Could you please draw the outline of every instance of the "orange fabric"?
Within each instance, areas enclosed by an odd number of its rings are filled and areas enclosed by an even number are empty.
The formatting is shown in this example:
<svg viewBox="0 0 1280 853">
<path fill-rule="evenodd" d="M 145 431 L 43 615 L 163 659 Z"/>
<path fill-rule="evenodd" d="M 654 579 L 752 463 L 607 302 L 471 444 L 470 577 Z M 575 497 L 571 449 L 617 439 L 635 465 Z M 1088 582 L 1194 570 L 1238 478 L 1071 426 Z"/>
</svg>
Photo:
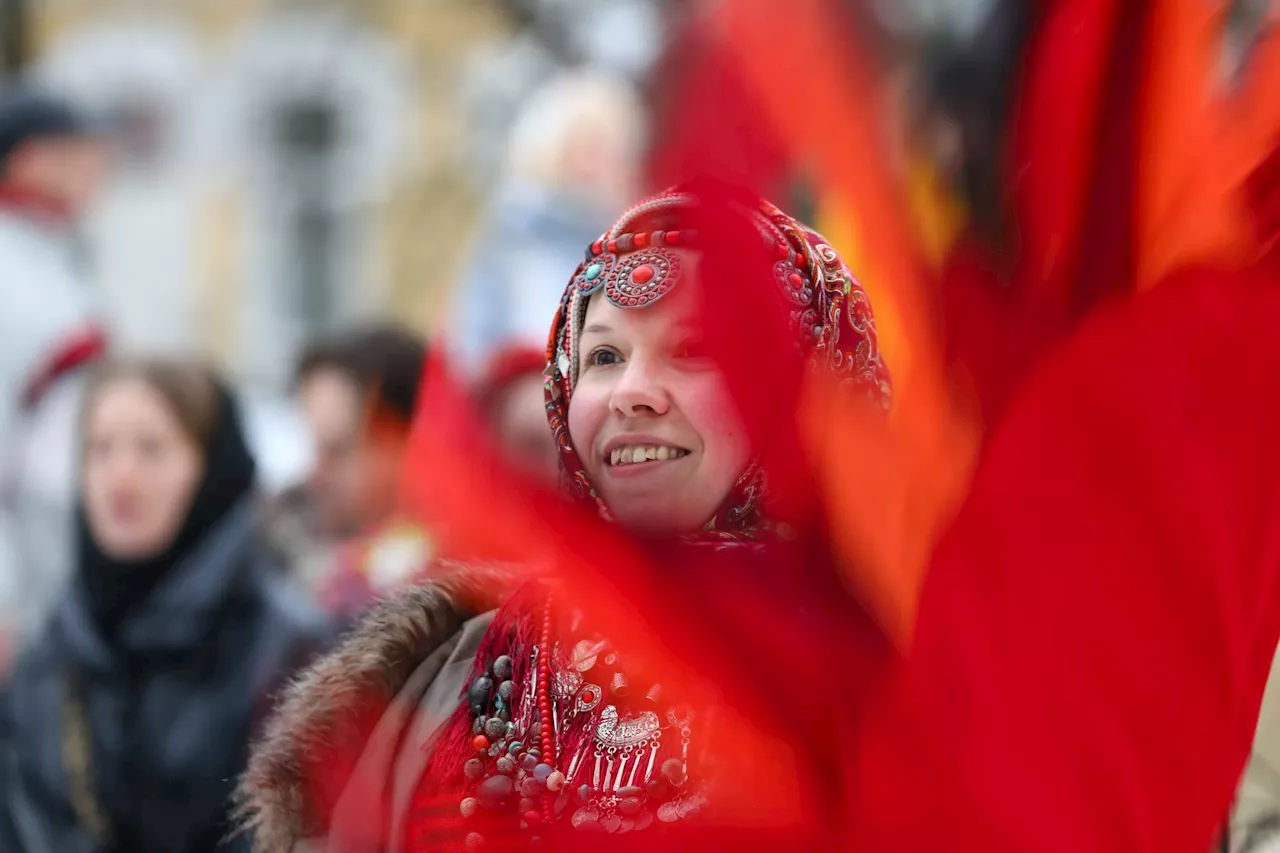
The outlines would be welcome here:
<svg viewBox="0 0 1280 853">
<path fill-rule="evenodd" d="M 796 0 L 782 5 L 769 0 L 739 0 L 720 7 L 726 45 L 773 126 L 784 128 L 794 162 L 808 163 L 835 195 L 833 203 L 857 218 L 861 267 L 855 271 L 876 309 L 882 350 L 894 377 L 893 429 L 851 427 L 842 403 L 819 386 L 810 390 L 805 419 L 809 455 L 825 498 L 853 513 L 840 512 L 836 545 L 848 582 L 864 599 L 880 623 L 902 645 L 909 640 L 927 550 L 921 547 L 954 509 L 976 450 L 977 427 L 956 402 L 945 369 L 921 252 L 905 215 L 905 196 L 875 135 L 884 112 L 870 70 L 862 67 L 831 25 L 833 12 L 824 0 Z M 821 120 L 795 120 L 802 116 L 820 116 Z"/>
<path fill-rule="evenodd" d="M 1268 34 L 1255 50 L 1239 92 L 1230 92 L 1219 68 L 1226 4 L 1190 0 L 1163 0 L 1155 4 L 1147 42 L 1148 64 L 1142 122 L 1138 224 L 1139 288 L 1148 288 L 1169 273 L 1194 264 L 1219 263 L 1238 265 L 1256 258 L 1259 246 L 1249 220 L 1244 183 L 1280 140 L 1280 39 Z"/>
</svg>

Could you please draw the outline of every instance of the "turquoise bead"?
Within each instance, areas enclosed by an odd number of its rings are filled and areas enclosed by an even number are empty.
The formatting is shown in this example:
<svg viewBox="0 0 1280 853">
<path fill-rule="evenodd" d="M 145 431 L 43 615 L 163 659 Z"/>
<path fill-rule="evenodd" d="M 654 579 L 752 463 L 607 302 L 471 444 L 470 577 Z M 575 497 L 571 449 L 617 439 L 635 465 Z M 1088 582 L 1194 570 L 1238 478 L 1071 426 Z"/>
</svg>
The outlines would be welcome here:
<svg viewBox="0 0 1280 853">
<path fill-rule="evenodd" d="M 603 266 L 597 263 L 592 265 L 585 271 L 585 276 L 586 280 L 591 281 L 596 280 L 603 271 Z"/>
</svg>

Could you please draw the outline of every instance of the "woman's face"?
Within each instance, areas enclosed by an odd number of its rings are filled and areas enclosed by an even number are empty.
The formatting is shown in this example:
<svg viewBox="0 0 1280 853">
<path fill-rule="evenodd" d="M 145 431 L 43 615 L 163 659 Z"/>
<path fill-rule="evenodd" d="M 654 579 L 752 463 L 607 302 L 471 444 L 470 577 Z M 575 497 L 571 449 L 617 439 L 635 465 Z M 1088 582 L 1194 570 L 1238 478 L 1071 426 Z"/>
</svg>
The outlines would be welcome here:
<svg viewBox="0 0 1280 853">
<path fill-rule="evenodd" d="M 749 462 L 750 450 L 745 433 L 718 368 L 700 353 L 697 330 L 691 325 L 693 282 L 687 281 L 651 307 L 621 310 L 597 293 L 589 302 L 579 349 L 579 378 L 569 405 L 570 437 L 600 496 L 621 525 L 643 533 L 666 535 L 698 531 L 710 521 Z"/>
<path fill-rule="evenodd" d="M 86 514 L 92 535 L 103 552 L 116 560 L 137 560 L 155 556 L 171 544 L 187 511 L 203 471 L 203 457 L 195 441 L 185 433 L 162 396 L 141 379 L 116 379 L 97 391 L 86 421 L 82 485 Z"/>
</svg>

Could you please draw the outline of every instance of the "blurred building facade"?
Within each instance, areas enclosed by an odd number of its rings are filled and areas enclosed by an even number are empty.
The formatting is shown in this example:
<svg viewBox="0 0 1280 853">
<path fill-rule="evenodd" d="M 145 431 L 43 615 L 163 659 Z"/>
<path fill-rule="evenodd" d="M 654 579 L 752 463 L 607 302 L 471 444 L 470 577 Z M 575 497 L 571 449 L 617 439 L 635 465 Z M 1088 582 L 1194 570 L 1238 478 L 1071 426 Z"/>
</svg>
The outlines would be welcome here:
<svg viewBox="0 0 1280 853">
<path fill-rule="evenodd" d="M 119 146 L 119 173 L 85 225 L 86 250 L 116 334 L 125 347 L 196 350 L 213 356 L 246 381 L 281 387 L 300 342 L 321 329 L 367 315 L 391 315 L 425 330 L 444 312 L 480 206 L 478 184 L 464 167 L 468 132 L 460 74 L 468 58 L 483 44 L 510 38 L 513 21 L 495 1 L 483 0 L 292 2 L 273 0 L 29 0 L 31 76 L 73 97 L 102 117 Z"/>
</svg>

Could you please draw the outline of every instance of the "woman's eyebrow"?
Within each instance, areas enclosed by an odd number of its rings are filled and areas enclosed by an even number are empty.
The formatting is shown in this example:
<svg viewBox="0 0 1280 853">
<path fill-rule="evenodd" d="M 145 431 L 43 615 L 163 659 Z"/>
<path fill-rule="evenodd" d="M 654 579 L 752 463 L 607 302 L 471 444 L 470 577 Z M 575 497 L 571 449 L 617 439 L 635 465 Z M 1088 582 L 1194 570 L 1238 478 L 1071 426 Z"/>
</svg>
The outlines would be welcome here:
<svg viewBox="0 0 1280 853">
<path fill-rule="evenodd" d="M 593 333 L 598 334 L 607 334 L 613 332 L 612 328 L 606 325 L 598 324 L 593 324 L 583 329 L 583 334 Z"/>
</svg>

